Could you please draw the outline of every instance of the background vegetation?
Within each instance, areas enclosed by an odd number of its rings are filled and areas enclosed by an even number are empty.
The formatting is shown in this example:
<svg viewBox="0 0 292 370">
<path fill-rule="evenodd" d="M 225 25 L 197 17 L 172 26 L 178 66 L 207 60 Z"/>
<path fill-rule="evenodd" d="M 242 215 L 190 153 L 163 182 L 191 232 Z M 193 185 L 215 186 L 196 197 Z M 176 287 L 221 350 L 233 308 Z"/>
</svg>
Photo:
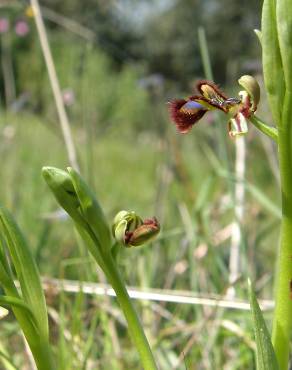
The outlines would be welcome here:
<svg viewBox="0 0 292 370">
<path fill-rule="evenodd" d="M 234 142 L 228 139 L 225 117 L 207 115 L 189 136 L 179 136 L 168 118 L 166 102 L 171 98 L 192 94 L 195 80 L 205 78 L 198 40 L 198 27 L 203 26 L 206 32 L 215 80 L 231 95 L 238 93 L 237 79 L 244 73 L 254 74 L 261 82 L 260 47 L 252 29 L 259 27 L 260 1 L 242 1 L 240 7 L 233 1 L 157 0 L 136 2 L 131 0 L 107 1 L 62 1 L 48 0 L 41 2 L 55 64 L 67 107 L 82 173 L 95 190 L 110 220 L 121 209 L 134 210 L 143 217 L 157 215 L 162 225 L 160 237 L 152 245 L 123 251 L 120 261 L 128 285 L 138 287 L 188 291 L 200 296 L 217 297 L 225 295 L 229 285 L 230 226 L 234 220 Z M 84 251 L 69 221 L 55 213 L 58 208 L 40 175 L 41 166 L 49 165 L 65 168 L 68 163 L 49 82 L 33 19 L 26 15 L 26 3 L 17 2 L 0 6 L 1 18 L 9 19 L 10 29 L 1 34 L 0 105 L 0 202 L 12 211 L 30 243 L 41 273 L 45 278 L 63 278 L 79 281 L 104 282 L 104 278 Z M 248 369 L 253 361 L 254 344 L 250 315 L 248 311 L 197 305 L 141 301 L 136 301 L 137 306 L 161 369 Z M 137 369 L 138 358 L 128 338 L 120 311 L 113 298 L 77 293 L 59 292 L 49 284 L 46 293 L 50 312 L 52 341 L 56 346 L 55 352 L 61 369 Z M 252 128 L 247 136 L 246 179 L 246 198 L 242 228 L 240 278 L 235 285 L 237 299 L 247 300 L 246 276 L 252 276 L 259 297 L 269 299 L 272 293 L 274 264 L 279 234 L 278 173 L 274 146 Z M 25 369 L 29 367 L 18 325 L 11 315 L 0 321 L 1 351 L 11 357 L 17 368 Z M 15 33 L 15 26 L 21 19 L 27 23 L 29 31 L 25 36 Z M 271 121 L 264 95 L 260 103 L 261 116 Z"/>
</svg>

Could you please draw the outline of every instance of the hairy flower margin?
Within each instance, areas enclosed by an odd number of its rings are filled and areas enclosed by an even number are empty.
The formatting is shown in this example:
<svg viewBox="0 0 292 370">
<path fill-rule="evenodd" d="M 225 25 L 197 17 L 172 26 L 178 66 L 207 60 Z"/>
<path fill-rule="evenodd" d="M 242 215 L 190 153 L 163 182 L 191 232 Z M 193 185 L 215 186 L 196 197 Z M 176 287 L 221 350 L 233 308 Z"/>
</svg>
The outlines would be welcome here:
<svg viewBox="0 0 292 370">
<path fill-rule="evenodd" d="M 190 96 L 186 99 L 174 99 L 169 104 L 169 110 L 171 118 L 180 133 L 186 133 L 190 131 L 193 125 L 197 122 L 204 116 L 206 112 L 214 110 L 219 110 L 228 115 L 229 119 L 228 129 L 230 138 L 246 134 L 248 131 L 247 121 L 256 111 L 258 103 L 260 99 L 260 88 L 256 80 L 252 76 L 246 75 L 239 78 L 238 83 L 245 89 L 239 92 L 239 98 L 228 97 L 221 91 L 217 85 L 210 81 L 204 80 L 199 80 L 196 86 L 199 94 Z"/>
</svg>

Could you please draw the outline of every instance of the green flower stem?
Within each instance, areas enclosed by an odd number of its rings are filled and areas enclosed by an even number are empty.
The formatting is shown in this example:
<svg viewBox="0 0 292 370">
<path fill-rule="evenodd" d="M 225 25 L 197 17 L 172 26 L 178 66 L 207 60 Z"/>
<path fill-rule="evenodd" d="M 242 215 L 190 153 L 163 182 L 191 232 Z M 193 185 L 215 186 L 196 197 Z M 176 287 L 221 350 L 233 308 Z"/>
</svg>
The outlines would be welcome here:
<svg viewBox="0 0 292 370">
<path fill-rule="evenodd" d="M 101 248 L 95 234 L 92 229 L 91 225 L 88 225 L 87 233 L 89 231 L 90 240 L 86 237 L 85 239 L 92 254 L 97 262 L 102 268 L 108 280 L 115 292 L 118 301 L 126 319 L 128 324 L 128 329 L 133 342 L 139 352 L 141 361 L 145 370 L 158 370 L 151 350 L 138 316 L 126 289 L 125 285 L 110 251 L 106 251 Z M 90 239 L 96 246 L 95 252 L 91 244 Z M 84 233 L 79 228 L 79 232 L 85 237 Z M 98 249 L 100 253 L 96 253 Z"/>
<path fill-rule="evenodd" d="M 265 134 L 271 138 L 276 142 L 278 142 L 278 132 L 277 128 L 269 126 L 259 118 L 257 116 L 253 115 L 250 118 L 249 116 L 249 121 L 258 129 Z"/>
<path fill-rule="evenodd" d="M 282 202 L 282 212 L 281 235 L 280 247 L 278 261 L 275 295 L 276 306 L 274 314 L 272 340 L 279 365 L 279 369 L 284 370 L 288 369 L 290 340 L 292 327 L 292 301 L 290 297 L 290 285 L 292 278 L 292 186 L 292 174 L 291 141 L 292 121 L 290 123 L 292 111 L 292 94 L 286 91 L 286 95 L 283 108 L 281 125 L 279 125 L 279 160 L 281 180 Z"/>
<path fill-rule="evenodd" d="M 125 285 L 117 268 L 116 264 L 112 258 L 111 254 L 107 254 L 104 257 L 104 261 L 107 268 L 107 277 L 115 292 L 117 297 L 117 299 L 126 318 L 130 335 L 137 349 L 138 349 L 143 367 L 146 370 L 157 370 L 154 358 L 140 322 L 138 318 L 137 314 L 126 289 Z"/>
</svg>

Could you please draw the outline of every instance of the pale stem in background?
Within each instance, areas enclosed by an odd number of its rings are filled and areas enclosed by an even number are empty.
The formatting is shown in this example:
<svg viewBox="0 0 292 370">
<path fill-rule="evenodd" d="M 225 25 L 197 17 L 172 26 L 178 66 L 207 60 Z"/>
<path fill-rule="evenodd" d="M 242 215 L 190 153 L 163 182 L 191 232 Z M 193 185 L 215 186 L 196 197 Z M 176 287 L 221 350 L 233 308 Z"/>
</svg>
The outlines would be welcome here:
<svg viewBox="0 0 292 370">
<path fill-rule="evenodd" d="M 220 308 L 235 309 L 249 311 L 251 303 L 234 298 L 230 299 L 222 296 L 216 295 L 195 293 L 191 291 L 184 291 L 160 289 L 140 289 L 128 286 L 127 289 L 130 298 L 137 300 L 145 300 L 161 302 L 167 302 L 181 304 L 199 305 Z M 54 290 L 56 293 L 64 291 L 70 293 L 80 293 L 81 289 L 84 294 L 115 297 L 116 295 L 113 289 L 107 284 L 83 282 L 81 287 L 79 281 L 69 280 L 61 280 L 50 278 L 44 278 L 42 284 L 44 290 Z M 274 309 L 274 302 L 269 300 L 259 300 L 260 306 L 263 311 Z"/>
<path fill-rule="evenodd" d="M 241 234 L 240 224 L 243 218 L 243 206 L 245 190 L 244 183 L 243 184 L 245 169 L 245 142 L 243 137 L 239 137 L 235 139 L 235 149 L 236 153 L 235 164 L 235 172 L 236 182 L 234 190 L 234 215 L 235 219 L 233 224 L 231 240 L 229 267 L 229 281 L 230 287 L 227 291 L 227 295 L 231 297 L 235 296 L 235 290 L 233 286 L 240 274 L 240 256 Z M 209 80 L 213 80 L 213 76 L 205 31 L 203 27 L 198 27 L 198 34 L 201 56 L 206 77 Z M 228 164 L 226 150 L 224 141 L 222 135 L 222 128 L 218 125 L 219 148 L 227 166 Z M 232 189 L 230 192 L 233 193 Z"/>
<path fill-rule="evenodd" d="M 76 152 L 72 136 L 69 122 L 67 114 L 64 105 L 61 91 L 58 79 L 47 36 L 39 5 L 38 0 L 31 0 L 31 4 L 38 33 L 43 54 L 47 68 L 50 81 L 60 122 L 61 127 L 67 151 L 69 161 L 71 166 L 77 170 L 79 169 Z"/>
<path fill-rule="evenodd" d="M 4 87 L 6 106 L 9 107 L 11 103 L 15 100 L 16 96 L 15 87 L 15 80 L 12 66 L 11 51 L 10 39 L 8 39 L 9 35 L 7 35 L 3 34 L 0 38 L 1 46 L 1 60 L 3 76 L 4 83 Z"/>
<path fill-rule="evenodd" d="M 245 188 L 244 184 L 245 170 L 245 160 L 246 148 L 245 141 L 244 137 L 239 137 L 235 139 L 235 149 L 236 153 L 235 164 L 235 174 L 236 180 L 234 192 L 234 205 L 235 219 L 233 223 L 231 239 L 230 255 L 229 262 L 229 282 L 230 286 L 227 292 L 228 297 L 234 297 L 235 295 L 234 283 L 236 282 L 240 275 L 240 251 L 242 235 L 241 234 L 241 223 L 243 219 L 244 213 L 244 206 Z"/>
</svg>

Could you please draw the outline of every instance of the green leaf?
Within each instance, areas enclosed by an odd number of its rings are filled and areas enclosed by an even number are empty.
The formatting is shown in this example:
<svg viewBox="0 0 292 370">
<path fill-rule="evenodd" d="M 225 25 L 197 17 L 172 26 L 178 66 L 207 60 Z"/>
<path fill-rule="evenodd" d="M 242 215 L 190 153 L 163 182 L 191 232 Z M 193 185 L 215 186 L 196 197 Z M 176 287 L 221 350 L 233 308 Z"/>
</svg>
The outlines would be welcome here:
<svg viewBox="0 0 292 370">
<path fill-rule="evenodd" d="M 5 370 L 18 370 L 18 366 L 17 368 L 16 365 L 14 365 L 13 361 L 8 354 L 2 343 L 0 343 L 0 362 L 1 360 L 3 367 L 4 365 Z"/>
<path fill-rule="evenodd" d="M 29 306 L 35 317 L 38 323 L 38 330 L 48 339 L 48 322 L 46 304 L 38 270 L 29 248 L 18 226 L 9 212 L 2 207 L 0 207 L 0 228 L 6 241 L 6 244 L 9 250 L 12 261 L 19 281 L 24 302 Z M 4 272 L 2 268 L 2 277 L 4 277 Z M 6 278 L 6 287 L 9 281 Z M 12 284 L 10 289 L 13 289 Z"/>
<path fill-rule="evenodd" d="M 31 309 L 28 304 L 27 304 L 21 299 L 9 296 L 0 295 L 0 306 L 7 306 L 16 307 L 26 311 L 30 316 L 34 326 L 37 326 L 37 322 Z"/>
<path fill-rule="evenodd" d="M 4 267 L 2 263 L 0 261 L 0 285 L 2 285 L 6 292 L 7 293 L 15 297 L 19 297 L 19 295 L 14 283 L 13 279 Z M 1 244 L 1 239 L 0 241 L 0 246 Z"/>
<path fill-rule="evenodd" d="M 276 12 L 277 28 L 279 44 L 284 73 L 284 77 L 287 90 L 292 93 L 292 50 L 291 46 L 292 34 L 292 5 L 291 0 L 276 0 Z"/>
<path fill-rule="evenodd" d="M 265 84 L 266 88 L 271 111 L 273 116 L 274 122 L 279 126 L 281 119 L 281 114 L 283 98 L 284 98 L 285 86 L 282 61 L 279 47 L 276 20 L 276 0 L 264 0 L 262 14 L 262 28 L 261 26 L 262 35 L 261 39 L 262 43 L 262 50 L 263 72 Z"/>
<path fill-rule="evenodd" d="M 110 253 L 111 245 L 111 232 L 102 209 L 99 204 L 90 188 L 88 186 L 78 172 L 71 168 L 68 168 L 68 171 L 71 178 L 76 193 L 78 197 L 82 214 L 86 222 L 94 233 L 102 249 L 106 252 Z"/>
<path fill-rule="evenodd" d="M 16 318 L 20 326 L 23 331 L 26 338 L 31 346 L 36 347 L 40 339 L 40 334 L 38 328 L 38 324 L 35 316 L 29 305 L 19 298 L 12 296 L 4 295 L 0 295 L 0 306 L 3 307 L 7 307 L 7 306 L 11 307 Z"/>
<path fill-rule="evenodd" d="M 257 370 L 279 370 L 274 350 L 271 342 L 271 338 L 267 328 L 261 311 L 258 303 L 250 280 L 248 280 L 249 296 L 253 322 L 254 328 L 256 347 L 257 348 L 256 352 Z"/>
</svg>

